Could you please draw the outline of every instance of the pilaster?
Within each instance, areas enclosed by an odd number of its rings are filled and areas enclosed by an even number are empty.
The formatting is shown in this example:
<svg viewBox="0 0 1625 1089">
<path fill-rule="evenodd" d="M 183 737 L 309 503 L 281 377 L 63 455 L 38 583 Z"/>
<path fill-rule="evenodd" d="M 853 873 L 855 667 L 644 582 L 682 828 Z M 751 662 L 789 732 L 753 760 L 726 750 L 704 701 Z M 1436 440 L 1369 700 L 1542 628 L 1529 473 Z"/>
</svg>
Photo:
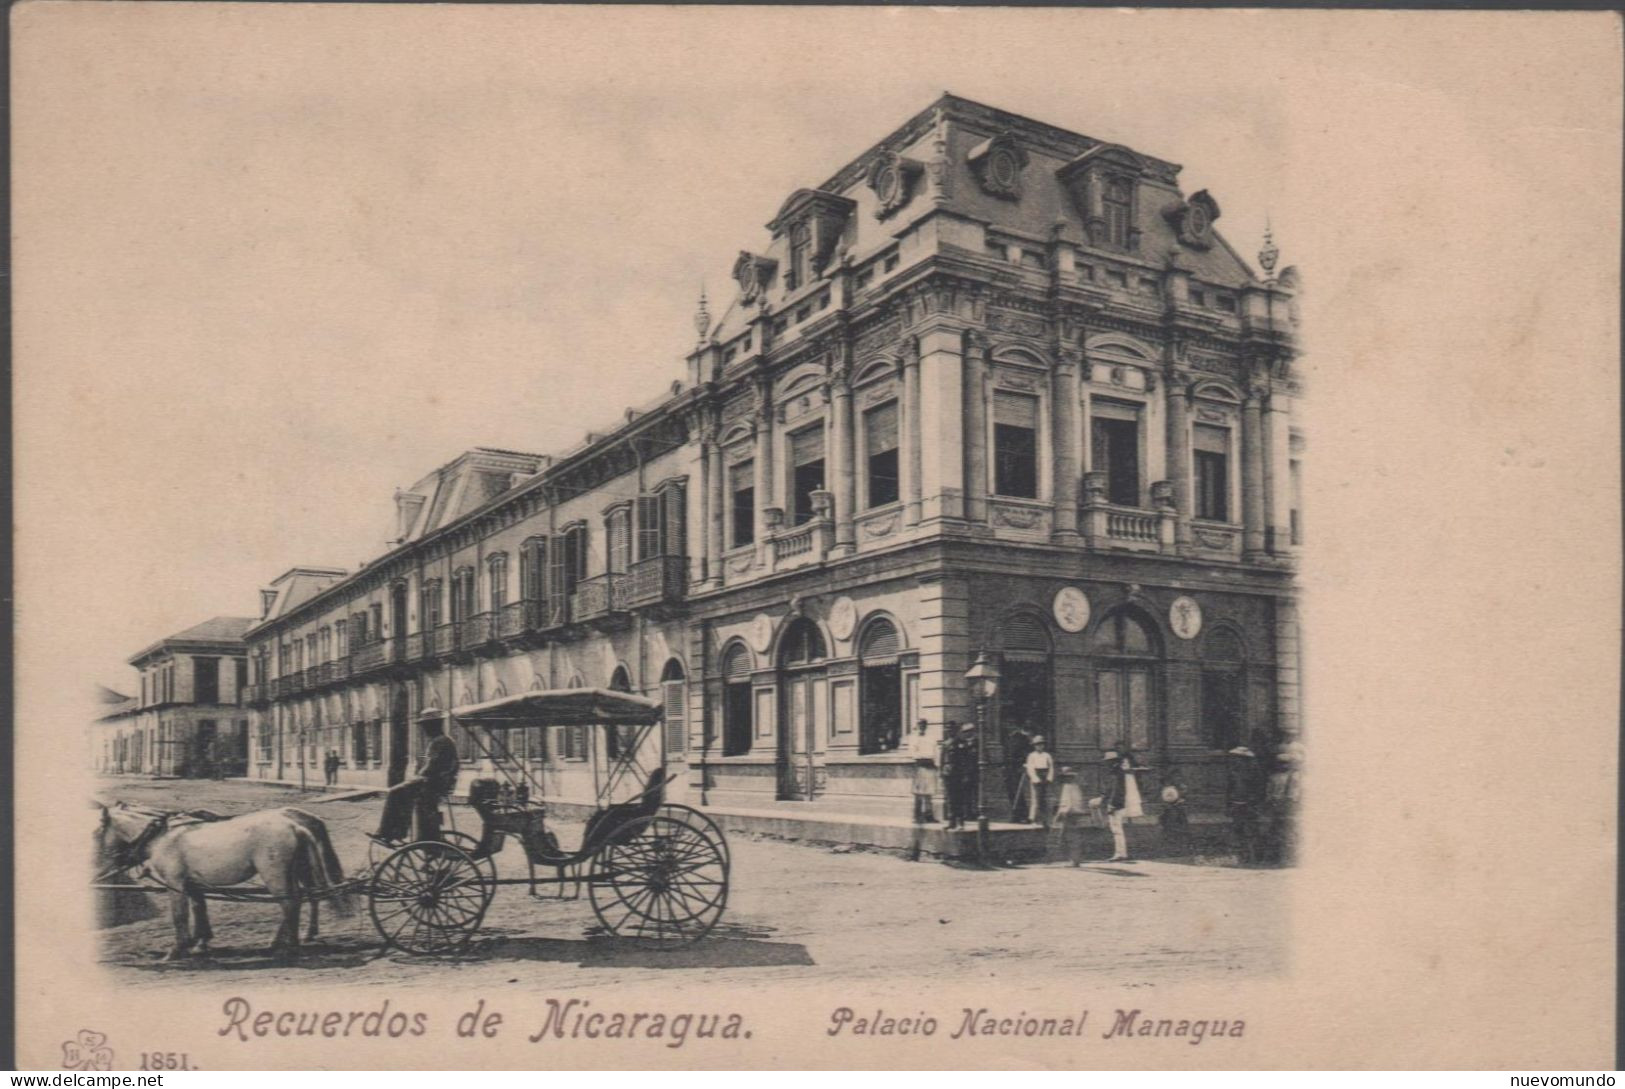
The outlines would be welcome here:
<svg viewBox="0 0 1625 1089">
<path fill-rule="evenodd" d="M 932 429 L 923 437 L 921 485 L 922 520 L 928 523 L 942 519 L 964 519 L 964 432 L 965 393 L 963 344 L 967 324 L 946 314 L 933 314 L 911 330 L 918 340 L 920 357 L 921 415 L 932 420 Z"/>
<path fill-rule="evenodd" d="M 1264 441 L 1262 416 L 1263 392 L 1255 386 L 1249 389 L 1243 408 L 1242 444 L 1243 464 L 1243 559 L 1257 559 L 1264 553 L 1264 488 L 1263 457 Z"/>
</svg>

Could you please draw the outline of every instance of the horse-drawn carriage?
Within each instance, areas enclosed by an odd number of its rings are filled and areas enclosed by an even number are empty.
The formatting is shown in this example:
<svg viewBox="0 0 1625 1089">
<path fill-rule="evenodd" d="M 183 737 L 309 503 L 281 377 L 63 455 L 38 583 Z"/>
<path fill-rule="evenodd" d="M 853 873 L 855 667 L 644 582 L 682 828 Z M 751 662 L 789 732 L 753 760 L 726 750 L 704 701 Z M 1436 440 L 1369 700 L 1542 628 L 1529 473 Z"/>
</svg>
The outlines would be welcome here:
<svg viewBox="0 0 1625 1089">
<path fill-rule="evenodd" d="M 667 948 L 699 940 L 715 926 L 726 906 L 731 866 L 727 840 L 718 825 L 699 810 L 665 801 L 666 755 L 660 703 L 631 694 L 594 688 L 529 692 L 455 709 L 451 715 L 473 738 L 496 777 L 474 780 L 468 802 L 480 819 L 480 835 L 429 826 L 410 842 L 375 845 L 364 873 L 344 879 L 323 831 L 312 836 L 309 815 L 298 810 L 267 811 L 221 822 L 157 815 L 147 824 L 103 810 L 100 838 L 107 866 L 100 887 L 170 893 L 176 914 L 177 952 L 190 942 L 184 919 L 189 904 L 207 941 L 206 899 L 261 900 L 282 903 L 285 914 L 278 944 L 297 944 L 298 904 L 321 900 L 364 892 L 373 924 L 385 944 L 410 953 L 447 953 L 463 948 L 478 930 L 499 885 L 525 885 L 533 897 L 549 886 L 562 896 L 585 894 L 607 934 L 646 939 Z M 604 731 L 586 756 L 596 799 L 577 847 L 565 850 L 549 826 L 544 786 L 513 753 L 507 739 L 514 730 L 556 726 Z M 241 854 L 261 856 L 256 866 L 209 866 L 198 850 L 188 859 L 187 838 L 226 850 L 227 826 L 243 824 Z M 527 867 L 523 876 L 503 876 L 496 859 L 511 840 L 518 841 Z M 151 884 L 110 883 L 132 869 L 142 873 Z M 285 822 L 288 840 L 284 850 L 265 847 Z M 264 887 L 242 887 L 257 872 Z"/>
</svg>

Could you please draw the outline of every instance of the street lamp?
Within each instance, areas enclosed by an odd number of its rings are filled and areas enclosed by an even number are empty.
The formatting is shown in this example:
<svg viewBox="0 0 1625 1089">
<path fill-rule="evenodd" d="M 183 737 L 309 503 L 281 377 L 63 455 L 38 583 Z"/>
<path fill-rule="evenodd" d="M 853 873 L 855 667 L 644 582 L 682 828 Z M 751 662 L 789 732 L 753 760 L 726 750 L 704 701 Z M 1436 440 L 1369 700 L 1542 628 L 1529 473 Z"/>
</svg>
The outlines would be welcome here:
<svg viewBox="0 0 1625 1089">
<path fill-rule="evenodd" d="M 986 653 L 982 651 L 965 675 L 977 707 L 977 746 L 978 750 L 977 817 L 978 856 L 983 865 L 989 864 L 989 824 L 986 802 L 987 755 L 987 704 L 997 693 L 1000 674 L 996 665 L 988 660 Z"/>
</svg>

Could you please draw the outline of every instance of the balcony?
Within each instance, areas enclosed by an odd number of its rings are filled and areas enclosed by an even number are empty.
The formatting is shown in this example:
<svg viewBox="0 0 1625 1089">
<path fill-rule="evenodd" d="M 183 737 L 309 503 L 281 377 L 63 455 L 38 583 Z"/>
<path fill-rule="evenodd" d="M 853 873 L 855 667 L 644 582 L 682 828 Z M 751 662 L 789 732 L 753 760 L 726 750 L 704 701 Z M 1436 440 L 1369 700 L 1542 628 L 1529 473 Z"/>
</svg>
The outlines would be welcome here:
<svg viewBox="0 0 1625 1089">
<path fill-rule="evenodd" d="M 1080 530 L 1092 547 L 1147 552 L 1173 552 L 1175 548 L 1175 528 L 1177 517 L 1173 504 L 1172 485 L 1165 481 L 1157 481 L 1151 488 L 1155 508 L 1150 510 L 1111 503 L 1106 501 L 1107 475 L 1103 472 L 1084 473 L 1085 498 L 1080 515 Z"/>
<path fill-rule="evenodd" d="M 332 670 L 332 678 L 335 684 L 347 681 L 351 675 L 351 661 L 349 656 L 341 656 L 330 663 Z"/>
<path fill-rule="evenodd" d="M 336 680 L 335 667 L 335 663 L 331 662 L 326 662 L 317 667 L 317 683 L 324 685 L 331 684 Z"/>
<path fill-rule="evenodd" d="M 451 655 L 457 650 L 457 629 L 455 624 L 444 624 L 435 628 L 432 633 L 432 655 L 436 657 L 446 657 Z"/>
<path fill-rule="evenodd" d="M 391 659 L 394 643 L 394 639 L 378 639 L 365 644 L 356 650 L 352 657 L 353 672 L 357 675 L 382 668 Z"/>
<path fill-rule="evenodd" d="M 419 661 L 427 657 L 426 650 L 429 641 L 429 633 L 419 631 L 408 634 L 404 639 L 403 660 L 409 662 Z"/>
<path fill-rule="evenodd" d="M 246 685 L 244 689 L 243 699 L 246 704 L 253 705 L 262 705 L 267 702 L 271 694 L 271 682 L 260 682 Z"/>
<path fill-rule="evenodd" d="M 496 616 L 496 637 L 500 639 L 515 639 L 530 631 L 538 630 L 545 626 L 543 622 L 547 606 L 545 602 L 533 600 L 508 603 L 504 606 Z"/>
<path fill-rule="evenodd" d="M 627 611 L 630 577 L 624 573 L 609 573 L 580 581 L 571 598 L 570 616 L 576 621 L 588 621 Z"/>
<path fill-rule="evenodd" d="M 496 614 L 487 612 L 463 619 L 458 626 L 458 643 L 462 650 L 473 650 L 495 641 L 495 624 Z"/>
<path fill-rule="evenodd" d="M 678 602 L 685 595 L 688 561 L 685 556 L 666 556 L 647 559 L 633 565 L 630 572 L 630 585 L 627 591 L 627 604 L 631 607 Z"/>
</svg>

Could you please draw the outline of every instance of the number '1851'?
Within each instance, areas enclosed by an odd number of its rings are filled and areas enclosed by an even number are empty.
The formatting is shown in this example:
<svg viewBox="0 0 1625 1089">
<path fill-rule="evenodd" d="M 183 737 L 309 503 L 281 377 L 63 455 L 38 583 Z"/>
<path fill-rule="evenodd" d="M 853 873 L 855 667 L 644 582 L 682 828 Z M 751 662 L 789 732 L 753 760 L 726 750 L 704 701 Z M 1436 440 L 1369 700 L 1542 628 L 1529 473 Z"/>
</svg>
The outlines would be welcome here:
<svg viewBox="0 0 1625 1089">
<path fill-rule="evenodd" d="M 140 1070 L 193 1070 L 198 1068 L 190 1064 L 188 1053 L 162 1052 L 142 1052 Z"/>
</svg>

